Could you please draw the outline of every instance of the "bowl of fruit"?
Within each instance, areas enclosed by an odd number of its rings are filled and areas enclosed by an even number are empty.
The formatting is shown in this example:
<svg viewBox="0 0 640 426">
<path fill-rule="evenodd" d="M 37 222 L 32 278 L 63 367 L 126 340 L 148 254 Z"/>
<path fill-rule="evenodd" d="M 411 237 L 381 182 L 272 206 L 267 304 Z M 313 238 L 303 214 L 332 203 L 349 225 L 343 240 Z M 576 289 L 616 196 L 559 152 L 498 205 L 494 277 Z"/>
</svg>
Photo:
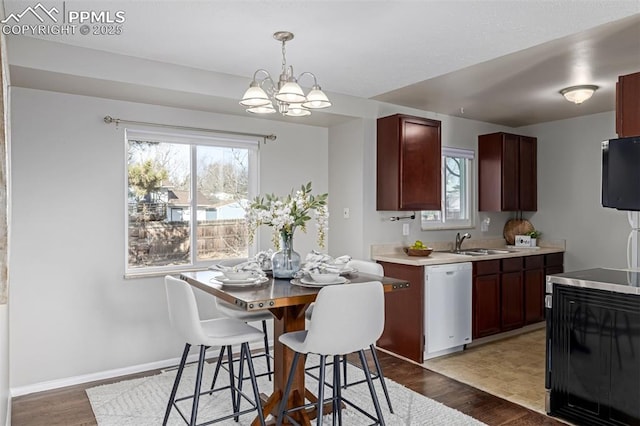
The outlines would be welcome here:
<svg viewBox="0 0 640 426">
<path fill-rule="evenodd" d="M 403 248 L 405 253 L 410 256 L 418 256 L 427 257 L 432 253 L 433 249 L 424 245 L 422 241 L 416 240 L 412 246 Z"/>
</svg>

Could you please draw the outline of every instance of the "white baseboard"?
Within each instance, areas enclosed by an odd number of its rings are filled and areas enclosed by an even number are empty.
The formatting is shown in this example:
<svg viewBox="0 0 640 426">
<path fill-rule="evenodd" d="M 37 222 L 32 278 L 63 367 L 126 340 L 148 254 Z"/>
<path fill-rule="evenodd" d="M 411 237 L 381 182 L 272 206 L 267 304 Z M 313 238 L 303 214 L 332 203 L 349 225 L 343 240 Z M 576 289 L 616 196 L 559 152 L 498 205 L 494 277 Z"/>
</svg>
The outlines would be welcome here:
<svg viewBox="0 0 640 426">
<path fill-rule="evenodd" d="M 10 399 L 16 397 L 70 386 L 119 377 L 148 371 L 177 366 L 180 362 L 180 358 L 169 359 L 127 367 L 60 379 L 37 383 L 30 385 L 10 388 Z M 187 362 L 198 362 L 198 351 L 189 355 Z M 208 354 L 208 358 L 217 357 L 218 349 L 212 348 Z M 8 425 L 10 426 L 10 416 Z M 270 344 L 272 348 L 272 342 Z"/>
<path fill-rule="evenodd" d="M 100 372 L 66 378 L 37 383 L 30 385 L 11 388 L 11 396 L 14 397 L 55 389 L 96 381 L 148 371 L 177 365 L 181 359 L 178 358 L 165 360 L 122 368 L 109 370 Z M 198 354 L 191 354 L 188 359 L 190 362 L 198 359 Z"/>
<path fill-rule="evenodd" d="M 12 403 L 11 398 L 11 393 L 9 393 L 8 397 L 6 415 L 6 420 L 5 425 L 7 426 L 11 426 L 11 407 Z"/>
</svg>

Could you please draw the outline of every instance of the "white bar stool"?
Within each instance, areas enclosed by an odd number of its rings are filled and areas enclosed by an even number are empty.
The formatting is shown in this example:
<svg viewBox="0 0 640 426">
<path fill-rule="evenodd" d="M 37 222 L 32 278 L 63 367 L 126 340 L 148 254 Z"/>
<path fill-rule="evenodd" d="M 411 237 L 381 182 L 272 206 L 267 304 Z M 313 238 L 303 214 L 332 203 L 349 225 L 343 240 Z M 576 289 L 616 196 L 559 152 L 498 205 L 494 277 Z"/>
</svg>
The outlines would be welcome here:
<svg viewBox="0 0 640 426">
<path fill-rule="evenodd" d="M 270 311 L 266 310 L 260 311 L 248 311 L 240 308 L 230 303 L 214 298 L 218 311 L 226 317 L 240 320 L 246 323 L 259 321 L 261 322 L 264 339 L 264 352 L 260 353 L 252 354 L 252 358 L 264 357 L 266 362 L 267 370 L 265 373 L 256 374 L 256 377 L 268 376 L 269 381 L 271 381 L 273 372 L 271 365 L 271 357 L 269 345 L 267 326 L 267 321 L 273 319 L 273 316 Z"/>
<path fill-rule="evenodd" d="M 333 368 L 333 394 L 331 399 L 333 410 L 333 424 L 338 418 L 338 423 L 342 424 L 342 402 L 348 404 L 380 425 L 385 424 L 366 359 L 364 349 L 373 345 L 383 332 L 384 324 L 384 296 L 382 283 L 377 281 L 363 283 L 326 286 L 319 291 L 315 304 L 313 316 L 308 330 L 286 333 L 280 336 L 280 342 L 295 352 L 290 371 L 280 406 L 277 425 L 281 425 L 284 418 L 293 420 L 289 414 L 309 407 L 314 404 L 309 404 L 287 410 L 286 406 L 294 375 L 300 355 L 312 353 L 320 356 L 320 363 L 317 411 L 317 425 L 321 425 L 324 400 L 326 357 L 333 356 L 334 367 L 339 365 L 339 357 L 358 351 L 366 380 L 373 402 L 377 418 L 343 397 L 341 392 L 339 368 Z"/>
<path fill-rule="evenodd" d="M 230 389 L 233 413 L 205 423 L 208 424 L 232 418 L 237 421 L 239 416 L 253 411 L 257 411 L 261 426 L 265 426 L 258 387 L 253 364 L 249 348 L 249 342 L 262 341 L 263 333 L 239 320 L 228 318 L 223 318 L 200 321 L 194 293 L 188 283 L 170 276 L 165 276 L 165 285 L 170 321 L 175 330 L 183 337 L 186 342 L 164 417 L 163 426 L 167 424 L 172 408 L 176 409 L 185 422 L 191 426 L 196 426 L 199 399 L 201 395 L 222 391 L 226 389 Z M 194 394 L 176 399 L 176 395 L 191 345 L 200 345 Z M 241 373 L 243 366 L 243 361 L 246 361 L 254 396 L 253 400 L 242 391 L 242 373 L 236 387 L 234 374 L 233 376 L 232 345 L 241 344 L 240 367 Z M 206 350 L 212 346 L 220 346 L 221 350 L 218 359 L 214 376 L 214 382 L 210 390 L 202 391 L 201 386 Z M 229 361 L 229 377 L 230 385 L 214 389 L 216 379 L 226 347 Z M 185 416 L 176 403 L 188 399 L 193 399 L 190 420 Z M 240 403 L 241 397 L 248 401 L 251 405 L 250 409 L 240 411 Z"/>
<path fill-rule="evenodd" d="M 265 357 L 267 369 L 266 373 L 257 374 L 256 377 L 268 376 L 269 381 L 272 381 L 272 377 L 273 371 L 271 367 L 271 357 L 269 345 L 267 326 L 267 321 L 273 319 L 273 316 L 269 310 L 257 311 L 248 311 L 237 306 L 214 297 L 214 299 L 219 313 L 229 318 L 238 319 L 245 322 L 255 322 L 260 321 L 264 335 L 264 353 L 251 354 L 253 358 Z M 218 264 L 226 266 L 232 266 L 237 264 L 243 260 L 232 259 L 230 260 L 221 260 Z"/>
<path fill-rule="evenodd" d="M 347 263 L 347 268 L 352 268 L 359 272 L 384 277 L 384 269 L 382 265 L 378 263 L 364 260 L 353 259 Z M 392 405 L 382 370 L 379 362 L 374 344 L 370 344 L 370 348 L 376 371 L 372 374 L 372 378 L 380 380 L 384 395 L 391 413 L 393 413 Z M 365 379 L 350 383 L 348 383 L 347 366 L 347 357 L 342 357 L 343 377 L 343 388 L 347 388 L 348 386 L 357 385 L 365 382 Z M 305 315 L 306 319 L 310 321 L 313 313 L 313 304 L 306 310 Z M 309 372 L 319 367 L 311 367 L 306 370 L 308 374 L 317 379 L 317 377 Z"/>
</svg>

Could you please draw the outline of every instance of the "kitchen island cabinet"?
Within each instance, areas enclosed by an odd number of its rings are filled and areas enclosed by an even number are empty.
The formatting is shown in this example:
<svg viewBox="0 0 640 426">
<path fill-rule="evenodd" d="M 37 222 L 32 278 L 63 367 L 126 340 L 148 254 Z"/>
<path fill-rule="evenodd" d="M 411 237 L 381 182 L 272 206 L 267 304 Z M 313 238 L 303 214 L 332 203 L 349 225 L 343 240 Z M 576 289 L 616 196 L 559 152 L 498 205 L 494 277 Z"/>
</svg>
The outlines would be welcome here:
<svg viewBox="0 0 640 426">
<path fill-rule="evenodd" d="M 547 290 L 550 291 L 547 318 L 546 386 L 548 394 L 546 409 L 548 413 L 576 424 L 595 425 L 640 425 L 640 326 L 640 273 L 631 271 L 598 268 L 549 276 Z"/>
<path fill-rule="evenodd" d="M 376 194 L 377 198 L 376 209 L 392 211 L 413 210 L 439 210 L 441 206 L 441 122 L 419 117 L 397 114 L 377 119 L 377 173 Z"/>
</svg>

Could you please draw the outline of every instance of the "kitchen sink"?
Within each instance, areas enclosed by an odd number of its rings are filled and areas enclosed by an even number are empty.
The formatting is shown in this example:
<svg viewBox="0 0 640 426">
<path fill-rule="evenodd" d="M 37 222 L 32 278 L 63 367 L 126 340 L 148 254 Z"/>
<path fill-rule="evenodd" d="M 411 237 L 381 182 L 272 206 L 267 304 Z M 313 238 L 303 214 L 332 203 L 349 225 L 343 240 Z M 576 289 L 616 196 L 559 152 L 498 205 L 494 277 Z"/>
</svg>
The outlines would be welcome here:
<svg viewBox="0 0 640 426">
<path fill-rule="evenodd" d="M 451 252 L 454 254 L 472 256 L 480 256 L 487 255 L 490 253 L 480 251 L 472 250 L 462 250 L 464 251 L 455 252 Z"/>
<path fill-rule="evenodd" d="M 457 252 L 452 252 L 455 254 L 474 256 L 494 255 L 501 254 L 508 254 L 513 252 L 511 250 L 501 249 L 493 249 L 477 248 L 472 249 L 464 250 Z"/>
</svg>

